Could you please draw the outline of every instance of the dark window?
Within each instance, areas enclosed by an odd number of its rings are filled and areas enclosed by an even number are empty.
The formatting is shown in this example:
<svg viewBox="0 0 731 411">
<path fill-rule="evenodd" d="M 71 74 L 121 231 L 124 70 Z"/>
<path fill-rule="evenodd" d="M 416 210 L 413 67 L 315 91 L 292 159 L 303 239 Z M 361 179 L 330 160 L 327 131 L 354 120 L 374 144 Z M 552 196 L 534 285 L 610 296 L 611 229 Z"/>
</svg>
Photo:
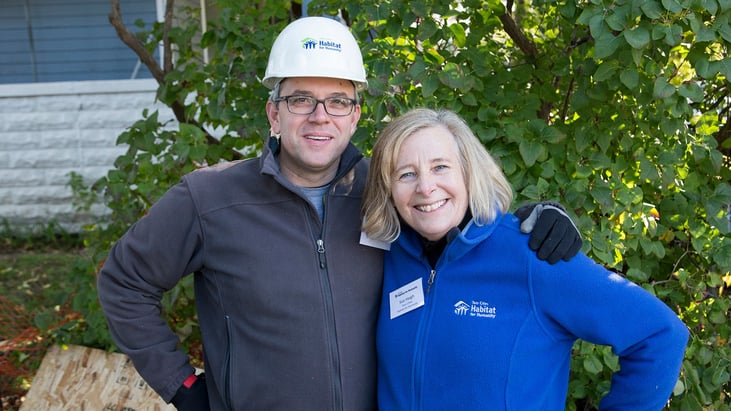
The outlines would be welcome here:
<svg viewBox="0 0 731 411">
<path fill-rule="evenodd" d="M 39 82 L 151 78 L 149 71 L 139 63 L 137 56 L 120 40 L 108 20 L 110 5 L 109 1 L 91 0 L 1 0 L 0 5 L 0 53 L 2 60 L 0 67 L 0 83 L 26 83 Z M 133 22 L 141 18 L 148 30 L 156 19 L 155 0 L 121 0 L 121 9 L 124 22 L 131 30 L 138 31 Z"/>
</svg>

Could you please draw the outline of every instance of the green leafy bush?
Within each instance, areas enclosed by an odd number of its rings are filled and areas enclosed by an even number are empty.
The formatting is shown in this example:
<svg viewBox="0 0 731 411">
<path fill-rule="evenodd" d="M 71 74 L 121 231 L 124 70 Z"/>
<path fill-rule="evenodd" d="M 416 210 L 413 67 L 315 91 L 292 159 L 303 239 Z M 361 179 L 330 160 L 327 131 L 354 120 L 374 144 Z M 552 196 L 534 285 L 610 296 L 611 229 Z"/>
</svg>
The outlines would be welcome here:
<svg viewBox="0 0 731 411">
<path fill-rule="evenodd" d="M 584 251 L 594 259 L 622 273 L 665 301 L 687 324 L 692 334 L 679 382 L 668 408 L 675 410 L 729 410 L 731 361 L 728 289 L 731 285 L 731 240 L 729 236 L 731 193 L 729 98 L 731 27 L 730 1 L 635 0 L 568 2 L 536 1 L 531 4 L 504 5 L 498 1 L 417 1 L 349 2 L 342 11 L 362 45 L 371 83 L 364 95 L 362 125 L 352 140 L 367 153 L 384 122 L 408 108 L 419 106 L 442 106 L 459 112 L 502 165 L 516 191 L 518 202 L 552 200 L 565 204 L 585 237 Z M 77 308 L 83 311 L 92 334 L 83 343 L 111 347 L 90 279 L 111 244 L 182 174 L 202 165 L 256 154 L 269 129 L 264 112 L 267 90 L 259 84 L 274 37 L 294 15 L 289 2 L 275 1 L 260 6 L 221 1 L 220 14 L 197 41 L 198 17 L 192 11 L 180 26 L 166 32 L 162 24 L 140 35 L 150 48 L 167 38 L 175 45 L 179 57 L 160 85 L 158 99 L 175 109 L 178 123 L 162 124 L 156 112 L 147 112 L 118 138 L 129 150 L 117 160 L 113 171 L 90 187 L 74 184 L 80 200 L 105 202 L 111 209 L 111 219 L 89 229 L 87 245 L 95 250 L 94 261 L 79 279 Z M 608 348 L 577 343 L 567 410 L 590 409 L 608 388 L 608 375 L 619 366 Z M 173 291 L 165 307 L 172 322 L 183 330 L 182 342 L 194 347 L 197 336 L 189 282 Z M 312 7 L 319 13 L 334 12 L 343 2 L 323 1 Z M 212 57 L 203 65 L 200 50 L 206 48 Z"/>
</svg>

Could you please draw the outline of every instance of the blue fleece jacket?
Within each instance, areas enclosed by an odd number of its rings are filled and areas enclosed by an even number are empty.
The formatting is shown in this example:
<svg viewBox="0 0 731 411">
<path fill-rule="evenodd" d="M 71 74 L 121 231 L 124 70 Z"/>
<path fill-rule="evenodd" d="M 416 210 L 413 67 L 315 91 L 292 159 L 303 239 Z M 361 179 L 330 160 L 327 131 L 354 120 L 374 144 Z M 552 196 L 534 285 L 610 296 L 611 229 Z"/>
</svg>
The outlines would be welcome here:
<svg viewBox="0 0 731 411">
<path fill-rule="evenodd" d="M 445 249 L 433 271 L 423 255 L 417 234 L 407 227 L 386 255 L 384 288 L 377 335 L 379 374 L 378 390 L 380 410 L 565 410 L 572 345 L 578 339 L 610 346 L 619 357 L 621 370 L 613 374 L 610 391 L 600 402 L 600 410 L 660 410 L 666 402 L 677 380 L 688 337 L 688 329 L 664 303 L 637 285 L 595 263 L 583 254 L 554 265 L 539 260 L 528 246 L 528 236 L 520 232 L 517 218 L 506 214 L 490 225 L 478 226 L 471 223 Z M 424 293 L 423 305 L 419 306 L 419 288 Z"/>
</svg>

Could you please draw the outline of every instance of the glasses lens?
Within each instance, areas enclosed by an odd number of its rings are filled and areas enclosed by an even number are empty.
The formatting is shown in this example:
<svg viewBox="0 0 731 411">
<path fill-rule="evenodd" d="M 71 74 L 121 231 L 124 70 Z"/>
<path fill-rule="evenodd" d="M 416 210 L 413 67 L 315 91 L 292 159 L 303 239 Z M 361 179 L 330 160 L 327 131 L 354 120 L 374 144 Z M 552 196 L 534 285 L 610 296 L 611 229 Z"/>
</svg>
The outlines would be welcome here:
<svg viewBox="0 0 731 411">
<path fill-rule="evenodd" d="M 347 115 L 351 113 L 353 105 L 352 101 L 346 98 L 339 98 L 333 97 L 325 99 L 325 107 L 327 112 L 332 115 L 341 116 Z"/>
<path fill-rule="evenodd" d="M 338 97 L 331 97 L 324 100 L 320 101 L 310 96 L 289 96 L 283 99 L 286 99 L 288 110 L 294 114 L 310 114 L 314 112 L 318 103 L 322 103 L 327 113 L 334 116 L 344 116 L 349 115 L 352 111 L 354 103 L 351 99 Z"/>
<path fill-rule="evenodd" d="M 309 114 L 313 112 L 317 103 L 316 99 L 306 96 L 288 96 L 286 100 L 288 108 L 293 114 Z"/>
</svg>

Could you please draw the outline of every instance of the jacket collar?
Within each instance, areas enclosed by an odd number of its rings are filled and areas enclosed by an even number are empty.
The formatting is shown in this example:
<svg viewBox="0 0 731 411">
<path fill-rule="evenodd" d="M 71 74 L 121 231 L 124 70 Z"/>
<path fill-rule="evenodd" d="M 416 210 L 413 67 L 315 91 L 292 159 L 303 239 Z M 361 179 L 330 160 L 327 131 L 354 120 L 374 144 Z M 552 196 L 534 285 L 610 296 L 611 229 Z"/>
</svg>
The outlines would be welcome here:
<svg viewBox="0 0 731 411">
<path fill-rule="evenodd" d="M 492 223 L 478 226 L 472 218 L 458 234 L 451 239 L 445 247 L 439 260 L 441 264 L 458 259 L 491 236 L 506 215 L 500 214 Z M 421 236 L 410 227 L 404 224 L 399 238 L 394 242 L 399 246 L 407 253 L 418 259 L 425 258 L 422 245 Z"/>
<path fill-rule="evenodd" d="M 283 178 L 279 164 L 278 156 L 280 151 L 280 146 L 279 139 L 275 136 L 270 136 L 263 148 L 262 154 L 260 158 L 260 170 L 261 174 L 274 176 L 281 183 L 285 185 L 291 185 L 291 183 L 285 183 L 287 180 Z M 363 157 L 362 153 L 350 142 L 341 156 L 337 171 L 333 181 L 337 181 L 347 174 Z"/>
</svg>

